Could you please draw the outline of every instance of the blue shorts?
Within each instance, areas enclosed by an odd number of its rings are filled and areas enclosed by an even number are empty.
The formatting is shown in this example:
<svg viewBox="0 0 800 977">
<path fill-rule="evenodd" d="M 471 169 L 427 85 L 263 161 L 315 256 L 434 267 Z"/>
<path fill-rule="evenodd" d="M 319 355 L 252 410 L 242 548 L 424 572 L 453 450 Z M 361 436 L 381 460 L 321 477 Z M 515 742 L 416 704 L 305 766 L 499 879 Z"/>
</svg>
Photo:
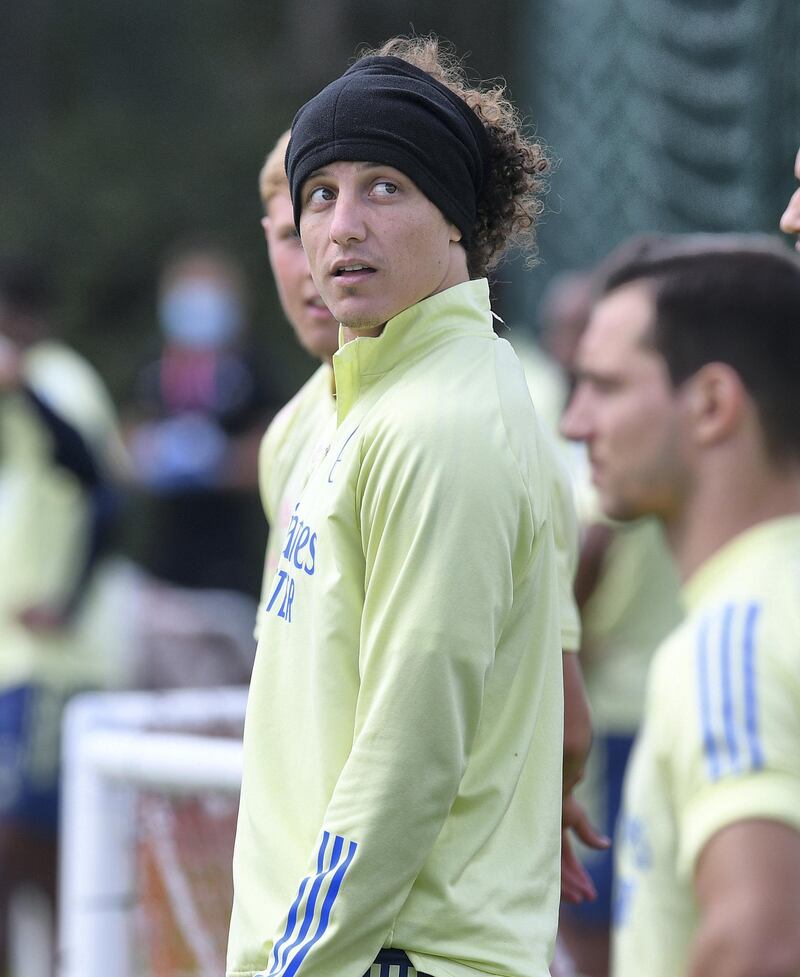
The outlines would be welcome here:
<svg viewBox="0 0 800 977">
<path fill-rule="evenodd" d="M 60 725 L 66 697 L 63 693 L 38 685 L 22 685 L 0 690 L 0 821 L 21 823 L 49 834 L 56 834 L 58 823 L 60 746 Z"/>
<path fill-rule="evenodd" d="M 613 839 L 621 804 L 624 775 L 634 740 L 634 736 L 622 735 L 605 735 L 594 738 L 589 764 L 593 768 L 587 778 L 596 782 L 596 795 L 587 806 L 590 817 L 598 830 Z M 560 911 L 570 919 L 590 925 L 609 925 L 611 918 L 614 852 L 612 848 L 602 852 L 580 847 L 579 856 L 597 891 L 597 900 L 586 901 L 578 905 L 563 904 Z"/>
</svg>

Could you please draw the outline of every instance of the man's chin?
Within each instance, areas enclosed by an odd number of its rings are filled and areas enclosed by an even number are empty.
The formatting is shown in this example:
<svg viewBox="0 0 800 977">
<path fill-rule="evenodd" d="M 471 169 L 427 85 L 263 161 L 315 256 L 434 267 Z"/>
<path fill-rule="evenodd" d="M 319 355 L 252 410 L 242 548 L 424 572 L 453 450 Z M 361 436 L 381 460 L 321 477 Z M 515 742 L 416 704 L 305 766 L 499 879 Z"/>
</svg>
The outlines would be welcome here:
<svg viewBox="0 0 800 977">
<path fill-rule="evenodd" d="M 631 522 L 643 517 L 646 513 L 641 511 L 641 509 L 627 500 L 622 499 L 605 495 L 601 492 L 599 495 L 599 501 L 600 507 L 604 515 L 609 519 L 618 522 Z"/>
</svg>

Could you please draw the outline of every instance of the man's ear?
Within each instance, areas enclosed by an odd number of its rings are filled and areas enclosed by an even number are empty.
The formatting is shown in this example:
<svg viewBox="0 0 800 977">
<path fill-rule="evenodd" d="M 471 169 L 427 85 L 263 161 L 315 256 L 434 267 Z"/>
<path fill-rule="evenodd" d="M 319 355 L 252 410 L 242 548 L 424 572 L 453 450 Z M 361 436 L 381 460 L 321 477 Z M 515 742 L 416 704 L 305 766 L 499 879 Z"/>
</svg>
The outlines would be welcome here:
<svg viewBox="0 0 800 977">
<path fill-rule="evenodd" d="M 268 241 L 268 236 L 270 224 L 270 220 L 268 216 L 262 217 L 260 222 L 264 232 L 265 236 Z"/>
<path fill-rule="evenodd" d="M 455 225 L 451 223 L 449 226 L 449 238 L 451 243 L 461 243 L 463 235 L 459 228 Z"/>
<path fill-rule="evenodd" d="M 709 446 L 720 442 L 731 436 L 743 423 L 749 397 L 739 374 L 726 363 L 714 362 L 703 366 L 688 382 L 686 393 L 693 426 L 693 434 L 696 444 Z"/>
</svg>

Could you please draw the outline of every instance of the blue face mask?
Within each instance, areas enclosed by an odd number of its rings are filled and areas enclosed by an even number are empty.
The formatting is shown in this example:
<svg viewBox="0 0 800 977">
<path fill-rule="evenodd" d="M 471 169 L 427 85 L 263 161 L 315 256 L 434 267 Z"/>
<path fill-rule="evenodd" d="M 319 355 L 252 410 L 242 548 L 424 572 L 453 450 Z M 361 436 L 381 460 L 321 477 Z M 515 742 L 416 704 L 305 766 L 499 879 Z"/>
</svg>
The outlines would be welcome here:
<svg viewBox="0 0 800 977">
<path fill-rule="evenodd" d="M 229 343 L 237 337 L 242 327 L 242 308 L 237 296 L 223 286 L 198 278 L 177 282 L 159 301 L 158 312 L 162 329 L 166 337 L 176 343 L 197 348 L 219 348 Z"/>
</svg>

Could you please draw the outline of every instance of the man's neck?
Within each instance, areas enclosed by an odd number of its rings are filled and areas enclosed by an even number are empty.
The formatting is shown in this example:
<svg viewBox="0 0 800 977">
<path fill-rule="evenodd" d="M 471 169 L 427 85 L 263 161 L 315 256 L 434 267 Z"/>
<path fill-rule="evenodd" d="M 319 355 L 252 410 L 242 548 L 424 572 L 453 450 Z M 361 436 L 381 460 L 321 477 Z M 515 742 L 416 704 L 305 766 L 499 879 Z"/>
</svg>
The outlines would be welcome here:
<svg viewBox="0 0 800 977">
<path fill-rule="evenodd" d="M 363 337 L 375 338 L 381 335 L 385 328 L 386 323 L 371 327 L 364 328 L 352 327 L 342 323 L 342 336 L 345 344 L 355 339 Z"/>
<path fill-rule="evenodd" d="M 682 579 L 686 580 L 711 556 L 736 536 L 761 523 L 785 516 L 800 514 L 800 466 L 795 465 L 777 473 L 773 468 L 756 476 L 748 472 L 744 463 L 738 480 L 709 479 L 695 487 L 691 501 L 680 515 L 666 523 L 666 533 Z"/>
</svg>

